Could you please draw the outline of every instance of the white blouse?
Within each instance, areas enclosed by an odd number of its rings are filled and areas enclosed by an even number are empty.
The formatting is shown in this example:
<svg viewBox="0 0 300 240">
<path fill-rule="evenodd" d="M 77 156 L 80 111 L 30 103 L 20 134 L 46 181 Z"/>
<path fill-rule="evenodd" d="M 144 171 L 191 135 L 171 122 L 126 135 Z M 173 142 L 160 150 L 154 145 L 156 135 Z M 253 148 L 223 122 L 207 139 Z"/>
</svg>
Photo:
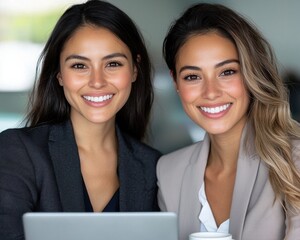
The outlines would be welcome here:
<svg viewBox="0 0 300 240">
<path fill-rule="evenodd" d="M 207 200 L 206 194 L 205 191 L 205 186 L 204 181 L 198 193 L 200 204 L 201 202 L 202 208 L 202 209 L 199 215 L 199 219 L 201 223 L 200 228 L 200 232 L 215 232 L 228 233 L 229 231 L 229 224 L 230 220 L 228 219 L 224 221 L 218 228 L 215 220 L 210 206 Z"/>
</svg>

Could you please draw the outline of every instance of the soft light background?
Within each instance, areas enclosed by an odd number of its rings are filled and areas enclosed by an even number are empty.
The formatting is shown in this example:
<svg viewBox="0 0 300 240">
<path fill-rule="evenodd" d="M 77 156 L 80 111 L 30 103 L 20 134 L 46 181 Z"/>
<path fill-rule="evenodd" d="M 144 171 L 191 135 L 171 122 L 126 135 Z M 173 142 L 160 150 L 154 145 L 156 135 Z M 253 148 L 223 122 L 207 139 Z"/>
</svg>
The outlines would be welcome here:
<svg viewBox="0 0 300 240">
<path fill-rule="evenodd" d="M 45 42 L 58 18 L 68 6 L 74 3 L 85 2 L 81 0 L 10 0 L 0 2 L 0 131 L 12 127 L 18 127 L 23 125 L 22 120 L 26 111 L 26 105 L 28 94 L 34 80 L 36 62 Z M 194 142 L 202 138 L 204 133 L 200 128 L 195 126 L 185 115 L 182 109 L 167 68 L 162 58 L 161 50 L 162 42 L 170 24 L 174 20 L 191 4 L 204 1 L 184 0 L 111 0 L 110 2 L 121 8 L 135 21 L 143 34 L 152 59 L 155 71 L 155 101 L 151 124 L 151 133 L 148 140 L 150 144 L 165 153 Z M 273 46 L 280 65 L 280 70 L 285 79 L 289 73 L 289 79 L 295 79 L 295 86 L 299 86 L 300 66 L 300 30 L 299 26 L 300 18 L 300 1 L 296 0 L 283 1 L 279 0 L 225 0 L 221 1 L 206 1 L 207 2 L 215 2 L 224 4 L 238 11 L 256 24 Z M 300 93 L 295 91 L 296 87 L 293 87 L 293 115 L 299 120 Z"/>
</svg>

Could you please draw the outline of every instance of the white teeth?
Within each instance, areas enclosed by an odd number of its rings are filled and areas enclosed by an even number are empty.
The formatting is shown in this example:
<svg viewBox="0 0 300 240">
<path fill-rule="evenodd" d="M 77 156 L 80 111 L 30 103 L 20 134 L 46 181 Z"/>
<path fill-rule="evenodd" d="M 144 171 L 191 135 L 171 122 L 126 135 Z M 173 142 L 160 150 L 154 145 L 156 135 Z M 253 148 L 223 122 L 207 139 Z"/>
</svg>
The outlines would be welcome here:
<svg viewBox="0 0 300 240">
<path fill-rule="evenodd" d="M 229 103 L 227 104 L 225 104 L 225 105 L 212 108 L 206 107 L 200 107 L 202 111 L 203 110 L 205 112 L 214 114 L 215 113 L 219 113 L 226 110 L 230 105 Z"/>
<path fill-rule="evenodd" d="M 110 95 L 106 95 L 97 97 L 89 96 L 83 96 L 85 99 L 89 101 L 98 103 L 101 102 L 105 101 L 112 98 L 113 96 L 111 93 Z"/>
</svg>

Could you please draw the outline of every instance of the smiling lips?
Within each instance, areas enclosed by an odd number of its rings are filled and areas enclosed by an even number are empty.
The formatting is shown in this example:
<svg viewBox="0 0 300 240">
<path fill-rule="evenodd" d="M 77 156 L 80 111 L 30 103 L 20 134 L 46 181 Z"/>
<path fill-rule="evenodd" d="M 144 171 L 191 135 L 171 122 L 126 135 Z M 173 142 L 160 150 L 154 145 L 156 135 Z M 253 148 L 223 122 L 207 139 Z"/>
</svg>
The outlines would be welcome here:
<svg viewBox="0 0 300 240">
<path fill-rule="evenodd" d="M 113 94 L 107 94 L 109 95 L 97 96 L 83 96 L 84 100 L 85 98 L 86 100 L 91 102 L 98 103 L 106 101 L 112 98 L 113 96 Z"/>
<path fill-rule="evenodd" d="M 227 104 L 225 104 L 221 106 L 213 107 L 200 107 L 202 106 L 198 107 L 204 112 L 210 114 L 218 114 L 228 109 L 231 104 L 229 103 Z"/>
</svg>

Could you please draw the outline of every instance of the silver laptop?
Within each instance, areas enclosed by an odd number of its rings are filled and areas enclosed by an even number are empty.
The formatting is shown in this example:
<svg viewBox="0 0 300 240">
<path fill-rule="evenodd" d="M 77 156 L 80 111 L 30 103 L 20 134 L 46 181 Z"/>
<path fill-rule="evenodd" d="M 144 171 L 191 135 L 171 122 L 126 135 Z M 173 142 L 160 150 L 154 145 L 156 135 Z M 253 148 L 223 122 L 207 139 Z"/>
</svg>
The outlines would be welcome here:
<svg viewBox="0 0 300 240">
<path fill-rule="evenodd" d="M 25 240 L 178 240 L 177 217 L 175 213 L 159 212 L 120 212 L 116 213 L 27 213 L 23 215 L 23 223 L 25 235 Z"/>
</svg>

